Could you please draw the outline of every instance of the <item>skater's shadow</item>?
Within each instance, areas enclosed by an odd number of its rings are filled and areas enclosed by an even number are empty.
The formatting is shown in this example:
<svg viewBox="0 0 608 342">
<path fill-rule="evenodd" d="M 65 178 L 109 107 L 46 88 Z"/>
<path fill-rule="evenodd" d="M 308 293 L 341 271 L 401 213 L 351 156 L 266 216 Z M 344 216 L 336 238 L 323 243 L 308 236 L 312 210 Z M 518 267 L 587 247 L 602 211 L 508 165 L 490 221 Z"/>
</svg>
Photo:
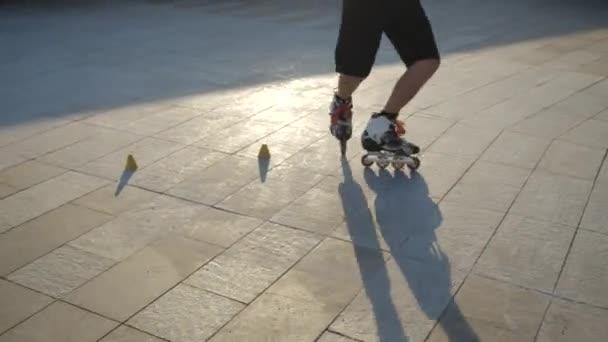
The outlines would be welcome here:
<svg viewBox="0 0 608 342">
<path fill-rule="evenodd" d="M 365 170 L 364 177 L 368 186 L 376 195 L 374 202 L 375 220 L 362 187 L 353 178 L 348 162 L 342 161 L 344 180 L 339 189 L 345 213 L 346 224 L 355 248 L 365 292 L 372 306 L 376 331 L 368 331 L 364 334 L 376 334 L 379 342 L 404 342 L 426 338 L 407 331 L 408 322 L 421 322 L 421 318 L 439 322 L 440 326 L 448 341 L 480 341 L 455 303 L 451 301 L 452 293 L 452 282 L 449 260 L 436 243 L 435 230 L 442 223 L 442 216 L 438 207 L 430 198 L 424 176 L 414 172 L 411 177 L 397 170 L 392 176 L 388 171 L 375 172 L 370 169 Z M 385 264 L 381 248 L 390 252 L 390 260 Z M 405 241 L 411 241 L 414 247 L 409 250 L 403 249 L 410 246 Z M 449 314 L 440 320 L 443 311 Z M 415 316 L 421 310 L 423 317 Z M 355 338 L 365 336 L 351 336 Z"/>
</svg>

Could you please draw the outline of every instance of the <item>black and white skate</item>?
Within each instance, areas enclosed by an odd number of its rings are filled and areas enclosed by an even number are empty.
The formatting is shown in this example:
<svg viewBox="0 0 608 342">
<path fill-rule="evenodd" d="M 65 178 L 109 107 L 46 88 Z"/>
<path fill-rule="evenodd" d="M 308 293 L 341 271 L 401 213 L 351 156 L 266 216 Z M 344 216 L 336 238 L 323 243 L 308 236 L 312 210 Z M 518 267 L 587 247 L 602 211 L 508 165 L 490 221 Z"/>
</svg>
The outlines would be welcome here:
<svg viewBox="0 0 608 342">
<path fill-rule="evenodd" d="M 379 167 L 383 169 L 391 165 L 398 170 L 402 169 L 406 165 L 412 170 L 417 170 L 420 165 L 420 160 L 416 155 L 420 152 L 420 148 L 416 145 L 405 140 L 399 137 L 395 134 L 388 133 L 384 139 L 384 144 L 379 144 L 364 133 L 362 139 L 362 147 L 366 152 L 362 157 L 361 161 L 364 166 L 368 167 L 376 163 Z"/>
</svg>

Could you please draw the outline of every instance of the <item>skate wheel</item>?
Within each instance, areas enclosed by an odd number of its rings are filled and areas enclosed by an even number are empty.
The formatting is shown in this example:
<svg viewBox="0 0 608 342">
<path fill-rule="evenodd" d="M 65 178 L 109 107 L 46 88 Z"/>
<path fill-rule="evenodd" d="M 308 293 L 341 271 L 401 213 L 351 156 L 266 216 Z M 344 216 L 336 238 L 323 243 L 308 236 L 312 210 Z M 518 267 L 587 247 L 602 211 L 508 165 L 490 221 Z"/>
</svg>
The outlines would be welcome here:
<svg viewBox="0 0 608 342">
<path fill-rule="evenodd" d="M 385 169 L 389 164 L 389 162 L 385 161 L 378 161 L 377 164 L 380 169 Z"/>
<path fill-rule="evenodd" d="M 392 164 L 393 168 L 397 170 L 401 170 L 404 167 L 405 163 L 401 162 L 392 162 Z"/>
<path fill-rule="evenodd" d="M 361 159 L 361 163 L 366 167 L 368 167 L 372 165 L 373 163 L 373 161 L 368 160 L 368 154 L 364 154 Z"/>
<path fill-rule="evenodd" d="M 413 165 L 408 164 L 408 167 L 412 170 L 417 170 L 420 166 L 421 162 L 420 162 L 419 158 L 415 157 L 412 157 L 413 163 Z"/>
</svg>

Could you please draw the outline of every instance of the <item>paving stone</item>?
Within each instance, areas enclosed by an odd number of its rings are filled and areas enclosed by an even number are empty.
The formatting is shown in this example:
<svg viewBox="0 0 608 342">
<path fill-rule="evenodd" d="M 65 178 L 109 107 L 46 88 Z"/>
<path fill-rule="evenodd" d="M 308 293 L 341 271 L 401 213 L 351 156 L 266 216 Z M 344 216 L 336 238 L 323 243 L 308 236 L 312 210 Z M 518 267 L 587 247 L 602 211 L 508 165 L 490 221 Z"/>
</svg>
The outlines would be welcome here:
<svg viewBox="0 0 608 342">
<path fill-rule="evenodd" d="M 550 297 L 541 293 L 473 275 L 468 277 L 456 296 L 454 301 L 448 307 L 445 314 L 429 337 L 428 341 L 471 341 L 476 340 L 487 341 L 533 341 L 536 333 L 542 321 L 545 310 L 549 304 Z"/>
<path fill-rule="evenodd" d="M 605 290 L 608 285 L 608 267 L 605 262 L 606 255 L 608 254 L 608 236 L 598 233 L 579 230 L 573 244 L 556 289 L 556 293 L 561 296 L 570 299 L 606 308 L 608 308 L 608 301 L 605 295 Z"/>
<path fill-rule="evenodd" d="M 94 177 L 72 172 L 68 172 L 57 177 L 31 187 L 21 192 L 15 194 L 4 199 L 0 200 L 0 232 L 6 231 L 16 226 L 56 208 L 72 200 L 97 189 L 107 184 L 107 181 Z"/>
<path fill-rule="evenodd" d="M 243 303 L 249 303 L 252 301 L 278 278 L 285 270 L 277 268 L 271 269 L 246 260 L 234 258 L 224 255 L 220 255 L 209 263 L 186 279 L 184 283 L 201 289 L 207 290 L 225 297 L 233 299 Z"/>
<path fill-rule="evenodd" d="M 341 167 L 340 149 L 338 141 L 333 137 L 326 137 L 315 142 L 292 156 L 285 161 L 282 165 L 297 167 L 305 169 L 313 170 L 317 173 L 327 175 L 331 175 Z M 346 158 L 351 159 L 362 150 L 360 144 L 350 143 L 346 152 Z M 353 130 L 353 136 L 358 136 L 358 130 Z"/>
<path fill-rule="evenodd" d="M 136 135 L 126 132 L 110 129 L 101 129 L 100 127 L 99 131 L 86 138 L 75 143 L 38 158 L 42 161 L 50 164 L 72 169 L 80 167 L 105 155 L 120 149 L 137 141 L 143 139 L 143 136 Z"/>
<path fill-rule="evenodd" d="M 149 102 L 144 102 L 132 104 L 97 113 L 96 113 L 83 121 L 93 124 L 117 129 L 121 129 L 130 123 L 142 118 L 149 116 L 169 108 L 169 105 L 165 103 L 151 101 Z"/>
<path fill-rule="evenodd" d="M 164 196 L 158 196 L 147 202 L 142 204 L 123 214 L 117 218 L 83 235 L 69 244 L 75 247 L 117 261 L 123 260 L 152 242 L 182 229 L 207 208 L 195 204 Z"/>
<path fill-rule="evenodd" d="M 329 234 L 343 221 L 341 197 L 336 195 L 335 191 L 327 191 L 319 186 L 311 189 L 281 210 L 270 219 L 274 222 L 322 234 Z"/>
<path fill-rule="evenodd" d="M 0 146 L 4 146 L 18 141 L 23 140 L 46 131 L 51 130 L 60 126 L 70 123 L 70 119 L 54 118 L 50 120 L 44 120 L 30 121 L 25 124 L 14 126 L 7 126 L 0 128 Z"/>
<path fill-rule="evenodd" d="M 572 70 L 576 68 L 593 62 L 601 58 L 602 54 L 595 52 L 587 50 L 577 50 L 560 55 L 554 59 L 548 62 L 543 64 L 543 67 L 552 69 L 563 70 Z"/>
<path fill-rule="evenodd" d="M 124 321 L 171 288 L 220 252 L 220 248 L 196 241 L 182 238 L 167 238 L 152 244 L 76 290 L 66 297 L 66 301 L 119 321 Z"/>
<path fill-rule="evenodd" d="M 205 169 L 226 156 L 222 153 L 194 147 L 187 147 L 184 149 L 176 152 L 152 164 L 148 167 L 133 175 L 131 183 L 138 186 L 160 192 L 165 191 L 170 188 Z"/>
<path fill-rule="evenodd" d="M 7 197 L 19 191 L 18 190 L 18 189 L 9 185 L 4 184 L 0 183 L 0 199 Z"/>
<path fill-rule="evenodd" d="M 129 327 L 124 325 L 119 327 L 101 340 L 98 342 L 162 342 L 162 340 L 153 336 Z"/>
<path fill-rule="evenodd" d="M 117 186 L 114 184 L 110 184 L 75 200 L 73 203 L 85 207 L 98 211 L 104 212 L 113 215 L 118 215 L 133 208 L 149 201 L 159 194 L 132 186 L 125 186 L 117 195 Z"/>
<path fill-rule="evenodd" d="M 229 127 L 243 120 L 241 116 L 237 114 L 222 113 L 214 112 L 208 112 L 176 126 L 167 129 L 155 135 L 155 136 L 159 138 L 184 144 L 191 144 L 200 140 L 216 132 Z"/>
<path fill-rule="evenodd" d="M 608 327 L 605 325 L 608 320 L 608 313 L 606 310 L 588 306 L 583 304 L 574 303 L 558 299 L 553 299 L 540 330 L 537 341 L 542 342 L 586 341 L 593 342 L 599 342 L 603 341 L 605 336 L 608 336 Z"/>
<path fill-rule="evenodd" d="M 6 275 L 32 261 L 52 251 L 71 240 L 110 220 L 111 216 L 107 215 L 85 208 L 67 204 L 40 216 L 0 236 L 0 275 Z"/>
<path fill-rule="evenodd" d="M 464 279 L 466 273 L 452 268 L 447 258 L 438 255 L 432 264 L 417 262 L 397 255 L 387 263 L 384 269 L 379 269 L 374 276 L 364 280 L 364 288 L 348 307 L 337 317 L 330 327 L 331 330 L 359 340 L 368 341 L 422 341 L 428 334 L 457 289 Z"/>
<path fill-rule="evenodd" d="M 442 153 L 458 157 L 475 158 L 482 154 L 484 150 L 498 134 L 490 130 L 482 130 L 465 126 L 461 124 L 456 124 L 438 139 L 429 149 L 430 152 Z"/>
<path fill-rule="evenodd" d="M 128 324 L 175 342 L 186 342 L 205 341 L 242 309 L 244 305 L 226 298 L 186 285 L 178 285 L 131 319 Z"/>
<path fill-rule="evenodd" d="M 599 120 L 608 121 L 608 109 L 597 114 L 594 118 L 594 119 Z"/>
<path fill-rule="evenodd" d="M 480 159 L 484 161 L 524 168 L 534 168 L 551 142 L 551 140 L 539 138 L 525 134 L 505 131 L 497 138 L 483 154 Z"/>
<path fill-rule="evenodd" d="M 269 219 L 290 203 L 302 195 L 322 179 L 321 175 L 310 171 L 309 169 L 288 166 L 284 167 L 280 166 L 271 170 L 264 181 L 253 181 L 218 204 L 218 207 L 234 211 L 240 213 L 264 219 Z"/>
<path fill-rule="evenodd" d="M 238 124 L 248 128 L 245 130 L 235 130 L 233 127 L 229 127 L 204 137 L 195 143 L 196 146 L 207 148 L 227 153 L 235 153 L 242 149 L 259 140 L 280 128 L 280 126 L 263 122 L 258 123 L 253 121 L 246 121 Z"/>
<path fill-rule="evenodd" d="M 135 134 L 147 136 L 155 134 L 165 130 L 171 127 L 176 126 L 193 118 L 200 115 L 201 111 L 199 110 L 183 107 L 173 106 L 161 108 L 157 111 L 148 114 L 140 118 L 130 122 L 119 128 Z"/>
<path fill-rule="evenodd" d="M 455 185 L 474 161 L 474 159 L 469 157 L 456 156 L 449 154 L 425 152 L 421 160 L 422 164 L 417 174 L 422 177 L 422 181 L 426 186 L 431 197 L 436 198 L 441 198 Z"/>
<path fill-rule="evenodd" d="M 52 299 L 46 296 L 7 281 L 0 279 L 0 334 L 19 323 L 51 303 Z"/>
<path fill-rule="evenodd" d="M 64 173 L 67 170 L 50 165 L 31 160 L 4 170 L 0 174 L 0 182 L 13 188 L 16 190 L 15 192 L 25 189 Z"/>
<path fill-rule="evenodd" d="M 0 336 L 0 342 L 95 342 L 119 324 L 95 314 L 62 302 L 57 301 L 36 314 L 15 328 Z"/>
<path fill-rule="evenodd" d="M 142 169 L 170 154 L 184 147 L 177 143 L 162 140 L 153 138 L 146 138 L 133 144 L 104 156 L 98 159 L 79 167 L 78 170 L 101 177 L 109 179 L 120 179 L 125 167 L 128 154 L 133 156 L 139 168 Z"/>
<path fill-rule="evenodd" d="M 26 162 L 28 158 L 23 157 L 18 154 L 17 148 L 11 146 L 7 146 L 9 147 L 4 147 L 0 148 L 0 171 L 20 164 Z"/>
<path fill-rule="evenodd" d="M 608 226 L 606 223 L 608 220 L 608 211 L 605 209 L 608 208 L 608 182 L 604 181 L 596 182 L 584 213 L 580 226 L 582 228 L 602 233 L 608 234 Z"/>
<path fill-rule="evenodd" d="M 315 246 L 321 239 L 319 236 L 306 232 L 271 223 L 265 223 L 245 237 L 226 250 L 224 255 L 248 262 L 249 263 L 272 269 L 279 269 L 283 271 L 291 266 Z"/>
<path fill-rule="evenodd" d="M 566 141 L 557 140 L 552 143 L 541 160 L 538 166 L 539 170 L 545 170 L 554 173 L 572 177 L 583 178 L 589 180 L 594 180 L 600 167 L 606 150 L 596 148 L 592 148 L 581 145 L 574 144 Z"/>
<path fill-rule="evenodd" d="M 485 250 L 475 267 L 476 272 L 514 284 L 548 293 L 552 292 L 558 276 L 566 257 L 567 252 L 574 235 L 574 228 L 516 216 L 510 214 L 503 222 Z"/>
<path fill-rule="evenodd" d="M 597 182 L 607 182 L 608 184 L 608 162 L 605 161 L 607 160 L 604 160 L 603 165 L 600 170 L 599 174 L 597 178 Z"/>
<path fill-rule="evenodd" d="M 349 338 L 332 332 L 326 332 L 316 341 L 319 342 L 354 342 L 355 340 Z"/>
<path fill-rule="evenodd" d="M 562 136 L 561 139 L 575 143 L 588 146 L 605 149 L 608 148 L 608 123 L 600 120 L 587 120 L 580 125 L 574 128 Z"/>
<path fill-rule="evenodd" d="M 205 204 L 213 205 L 221 201 L 231 194 L 235 192 L 259 176 L 259 171 L 256 159 L 236 156 L 229 156 L 219 161 L 206 169 L 188 178 L 167 191 L 168 194 Z"/>
<path fill-rule="evenodd" d="M 436 224 L 416 231 L 402 246 L 399 255 L 432 264 L 436 262 L 435 250 L 439 249 L 454 268 L 461 270 L 469 270 L 483 250 L 504 214 L 498 212 L 482 209 L 473 208 L 460 204 L 442 202 L 439 206 L 440 218 Z"/>
<path fill-rule="evenodd" d="M 11 146 L 18 155 L 27 158 L 34 158 L 39 157 L 45 154 L 75 143 L 93 135 L 101 130 L 99 127 L 88 125 L 84 123 L 74 122 L 55 128 L 48 130 L 16 143 Z"/>
<path fill-rule="evenodd" d="M 588 180 L 574 178 L 566 176 L 553 174 L 540 170 L 536 170 L 532 174 L 509 211 L 514 214 L 551 222 L 567 225 L 573 227 L 577 226 L 582 215 L 588 197 L 591 191 L 592 182 Z"/>
<path fill-rule="evenodd" d="M 447 130 L 454 124 L 450 120 L 434 119 L 415 114 L 405 120 L 406 130 L 406 139 L 416 144 L 423 150 L 427 149 L 429 146 Z"/>
<path fill-rule="evenodd" d="M 531 170 L 490 163 L 480 161 L 474 164 L 471 168 L 447 195 L 444 200 L 448 202 L 453 202 L 479 208 L 494 210 L 501 212 L 506 212 L 521 189 Z"/>
<path fill-rule="evenodd" d="M 58 298 L 65 295 L 106 270 L 116 263 L 112 260 L 97 256 L 93 254 L 79 250 L 69 246 L 63 246 L 10 274 L 7 278 L 14 282 L 48 295 Z"/>
</svg>

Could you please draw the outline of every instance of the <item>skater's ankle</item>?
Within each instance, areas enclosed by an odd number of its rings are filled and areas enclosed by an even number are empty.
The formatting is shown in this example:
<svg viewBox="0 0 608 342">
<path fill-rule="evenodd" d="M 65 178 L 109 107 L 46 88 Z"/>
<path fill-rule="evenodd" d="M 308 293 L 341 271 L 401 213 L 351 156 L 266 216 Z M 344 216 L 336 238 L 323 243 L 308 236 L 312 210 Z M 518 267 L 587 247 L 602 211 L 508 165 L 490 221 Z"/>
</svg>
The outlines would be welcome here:
<svg viewBox="0 0 608 342">
<path fill-rule="evenodd" d="M 352 96 L 349 96 L 345 97 L 341 96 L 337 93 L 338 92 L 334 93 L 334 101 L 340 104 L 342 104 L 347 103 L 347 104 L 352 102 Z"/>
<path fill-rule="evenodd" d="M 387 110 L 382 110 L 379 114 L 379 115 L 384 116 L 393 121 L 396 120 L 399 115 L 399 113 L 395 113 L 386 111 Z"/>
</svg>

